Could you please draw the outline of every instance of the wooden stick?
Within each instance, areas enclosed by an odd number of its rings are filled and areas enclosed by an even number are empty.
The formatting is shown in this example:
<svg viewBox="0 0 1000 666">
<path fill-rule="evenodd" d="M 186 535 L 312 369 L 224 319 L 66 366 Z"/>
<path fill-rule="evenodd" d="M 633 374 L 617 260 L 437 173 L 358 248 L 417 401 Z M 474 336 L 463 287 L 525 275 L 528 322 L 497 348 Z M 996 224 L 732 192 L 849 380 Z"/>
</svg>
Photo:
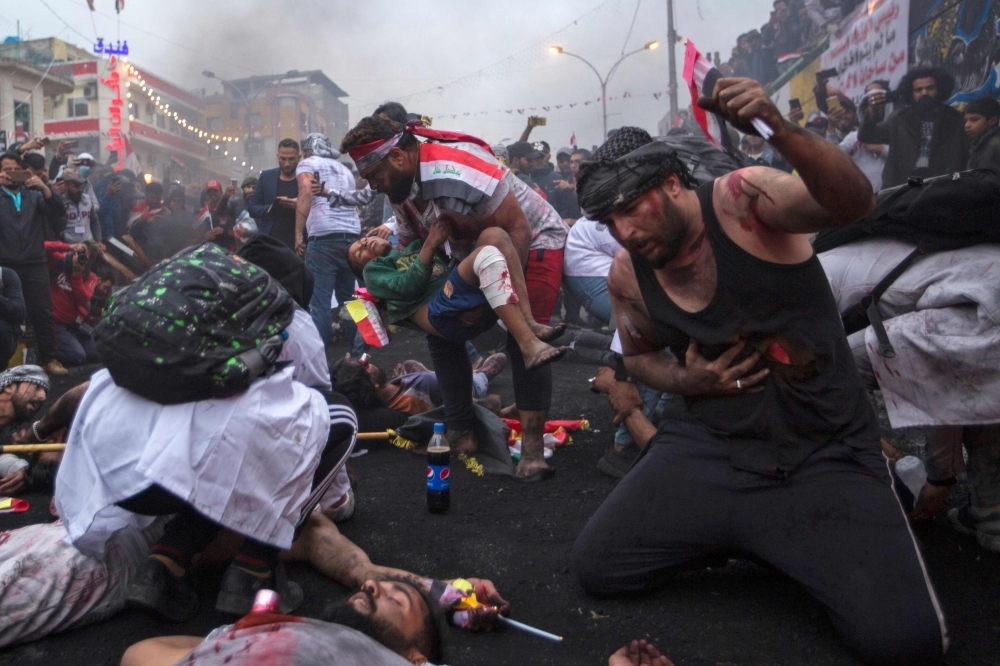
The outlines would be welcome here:
<svg viewBox="0 0 1000 666">
<path fill-rule="evenodd" d="M 14 444 L 2 446 L 2 453 L 29 453 L 52 452 L 59 452 L 64 451 L 66 447 L 66 443 L 44 443 L 40 444 Z M 388 432 L 366 432 L 358 434 L 357 440 L 388 440 L 389 436 Z"/>
<path fill-rule="evenodd" d="M 52 452 L 59 452 L 64 451 L 66 447 L 66 443 L 44 443 L 40 444 L 14 444 L 2 446 L 2 453 L 29 453 Z"/>
<path fill-rule="evenodd" d="M 388 440 L 390 437 L 388 432 L 364 432 L 358 434 L 357 439 L 360 440 Z"/>
</svg>

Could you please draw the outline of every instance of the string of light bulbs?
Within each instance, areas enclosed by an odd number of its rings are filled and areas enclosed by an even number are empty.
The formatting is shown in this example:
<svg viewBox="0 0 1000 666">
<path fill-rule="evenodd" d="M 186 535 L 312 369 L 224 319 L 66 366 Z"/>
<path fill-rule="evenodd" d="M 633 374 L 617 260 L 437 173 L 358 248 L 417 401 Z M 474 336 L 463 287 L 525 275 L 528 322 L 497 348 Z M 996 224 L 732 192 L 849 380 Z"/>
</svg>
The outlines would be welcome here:
<svg viewBox="0 0 1000 666">
<path fill-rule="evenodd" d="M 207 130 L 198 127 L 181 116 L 176 111 L 171 111 L 169 103 L 162 103 L 160 96 L 155 93 L 152 86 L 145 80 L 140 71 L 130 64 L 126 64 L 128 74 L 135 79 L 141 91 L 146 93 L 151 103 L 167 116 L 173 118 L 181 127 L 206 140 L 209 145 L 212 141 L 231 142 L 239 142 L 239 137 L 214 134 Z M 132 96 L 131 87 L 132 87 L 130 79 L 125 85 L 128 90 L 127 98 L 131 100 Z M 134 115 L 130 112 L 129 120 L 134 121 Z M 130 101 L 130 109 L 133 103 Z"/>
</svg>

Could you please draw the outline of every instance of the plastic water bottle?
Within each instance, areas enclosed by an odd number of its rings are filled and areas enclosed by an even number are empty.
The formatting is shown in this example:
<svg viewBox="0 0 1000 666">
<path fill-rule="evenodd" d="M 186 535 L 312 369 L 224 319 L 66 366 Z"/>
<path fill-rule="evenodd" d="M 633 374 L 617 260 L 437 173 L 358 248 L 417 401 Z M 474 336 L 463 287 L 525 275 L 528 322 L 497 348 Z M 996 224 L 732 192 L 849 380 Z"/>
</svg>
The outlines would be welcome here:
<svg viewBox="0 0 1000 666">
<path fill-rule="evenodd" d="M 446 514 L 450 508 L 450 449 L 444 437 L 445 427 L 443 423 L 435 423 L 433 436 L 429 443 L 427 451 L 428 456 L 427 477 L 427 502 L 430 513 L 435 514 Z"/>
</svg>

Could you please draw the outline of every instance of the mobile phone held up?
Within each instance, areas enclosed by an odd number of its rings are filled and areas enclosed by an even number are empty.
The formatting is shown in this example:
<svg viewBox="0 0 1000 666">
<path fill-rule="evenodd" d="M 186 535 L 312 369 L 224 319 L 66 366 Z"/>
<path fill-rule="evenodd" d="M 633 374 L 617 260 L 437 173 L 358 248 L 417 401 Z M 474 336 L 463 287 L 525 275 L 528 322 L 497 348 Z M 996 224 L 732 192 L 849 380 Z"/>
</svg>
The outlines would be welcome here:
<svg viewBox="0 0 1000 666">
<path fill-rule="evenodd" d="M 31 173 L 25 170 L 16 169 L 8 172 L 11 182 L 23 184 L 31 177 Z"/>
<path fill-rule="evenodd" d="M 790 111 L 797 110 L 801 110 L 802 108 L 801 102 L 798 98 L 794 98 L 789 100 L 789 107 Z"/>
<path fill-rule="evenodd" d="M 839 73 L 837 68 L 828 68 L 830 69 L 823 70 L 817 73 L 816 76 L 817 83 L 820 84 L 833 78 L 837 77 Z"/>
</svg>

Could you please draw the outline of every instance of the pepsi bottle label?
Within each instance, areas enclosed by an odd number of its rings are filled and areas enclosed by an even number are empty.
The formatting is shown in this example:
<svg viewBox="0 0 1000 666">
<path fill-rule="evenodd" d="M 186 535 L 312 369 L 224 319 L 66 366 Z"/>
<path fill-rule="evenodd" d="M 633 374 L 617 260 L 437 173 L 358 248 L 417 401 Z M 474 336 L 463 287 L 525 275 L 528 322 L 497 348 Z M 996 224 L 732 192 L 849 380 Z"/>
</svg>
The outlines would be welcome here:
<svg viewBox="0 0 1000 666">
<path fill-rule="evenodd" d="M 428 465 L 427 470 L 427 489 L 430 491 L 442 491 L 450 489 L 450 467 L 446 466 Z"/>
</svg>

